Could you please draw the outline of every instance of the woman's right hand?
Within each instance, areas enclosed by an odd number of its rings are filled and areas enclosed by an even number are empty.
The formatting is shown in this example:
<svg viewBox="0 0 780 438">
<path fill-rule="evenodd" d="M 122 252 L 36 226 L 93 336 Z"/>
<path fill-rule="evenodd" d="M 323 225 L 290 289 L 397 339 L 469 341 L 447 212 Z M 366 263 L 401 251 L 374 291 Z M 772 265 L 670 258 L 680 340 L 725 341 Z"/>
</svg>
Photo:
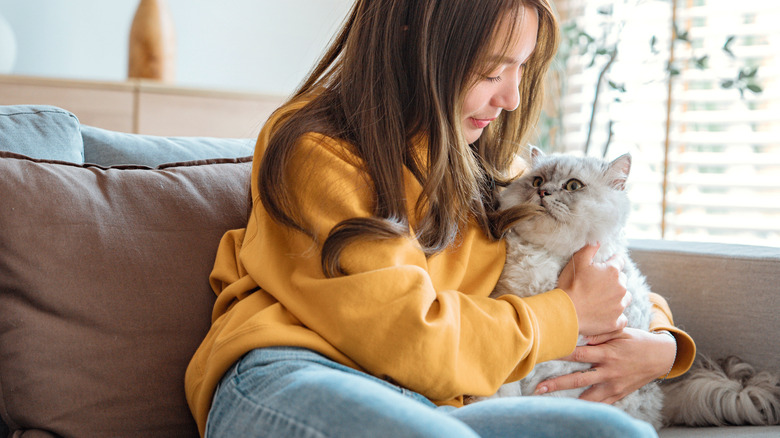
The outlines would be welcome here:
<svg viewBox="0 0 780 438">
<path fill-rule="evenodd" d="M 578 319 L 580 334 L 586 336 L 597 335 L 621 330 L 628 324 L 623 312 L 632 299 L 625 286 L 625 275 L 621 272 L 625 261 L 623 257 L 615 256 L 602 263 L 592 261 L 599 248 L 599 245 L 587 245 L 574 254 L 559 276 L 558 287 L 567 292 L 575 307 Z"/>
</svg>

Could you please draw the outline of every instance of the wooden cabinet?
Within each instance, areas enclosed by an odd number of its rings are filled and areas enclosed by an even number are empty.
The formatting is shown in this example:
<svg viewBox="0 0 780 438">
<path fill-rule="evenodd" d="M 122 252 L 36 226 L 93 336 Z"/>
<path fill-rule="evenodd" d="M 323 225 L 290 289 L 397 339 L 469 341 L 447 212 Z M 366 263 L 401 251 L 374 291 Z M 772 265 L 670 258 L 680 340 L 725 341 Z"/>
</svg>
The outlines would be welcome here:
<svg viewBox="0 0 780 438">
<path fill-rule="evenodd" d="M 60 80 L 14 76 L 0 76 L 0 105 L 31 104 L 41 104 L 57 106 L 72 112 L 85 124 L 125 132 L 133 132 L 135 83 L 116 83 Z"/>
<path fill-rule="evenodd" d="M 243 138 L 256 136 L 266 119 L 284 101 L 284 96 L 178 87 L 141 80 L 132 80 L 124 82 L 65 80 L 32 77 L 0 75 L 0 105 L 31 104 L 43 104 L 57 106 L 72 112 L 77 116 L 82 124 L 124 132 L 168 136 L 203 136 Z"/>
</svg>

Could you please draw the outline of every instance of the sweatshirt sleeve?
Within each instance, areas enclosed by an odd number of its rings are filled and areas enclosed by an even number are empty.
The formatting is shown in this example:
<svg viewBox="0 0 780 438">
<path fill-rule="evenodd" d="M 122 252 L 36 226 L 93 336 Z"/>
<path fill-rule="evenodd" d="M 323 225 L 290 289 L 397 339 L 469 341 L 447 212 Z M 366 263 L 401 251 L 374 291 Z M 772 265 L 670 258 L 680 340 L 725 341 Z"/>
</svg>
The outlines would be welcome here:
<svg viewBox="0 0 780 438">
<path fill-rule="evenodd" d="M 447 400 L 463 394 L 490 395 L 503 383 L 523 377 L 540 361 L 562 357 L 572 352 L 576 344 L 578 328 L 574 306 L 565 291 L 555 290 L 525 299 L 513 297 L 498 300 L 454 290 L 437 290 L 429 272 L 429 262 L 411 232 L 408 236 L 383 240 L 361 240 L 346 247 L 339 259 L 348 275 L 326 278 L 321 269 L 321 246 L 334 226 L 345 219 L 371 216 L 373 189 L 360 168 L 360 162 L 335 140 L 311 134 L 299 141 L 288 172 L 292 202 L 300 208 L 300 219 L 314 232 L 316 239 L 276 224 L 256 199 L 240 256 L 242 265 L 263 290 L 274 297 L 301 326 L 313 331 L 369 373 L 395 382 L 435 400 Z M 414 206 L 416 196 L 407 203 Z M 448 266 L 454 271 L 464 267 Z"/>
<path fill-rule="evenodd" d="M 650 324 L 650 331 L 668 330 L 674 335 L 677 345 L 677 352 L 674 364 L 669 374 L 669 378 L 677 377 L 683 374 L 689 370 L 693 363 L 696 355 L 696 347 L 692 338 L 685 332 L 674 326 L 674 324 L 671 311 L 665 299 L 659 295 L 654 293 L 650 293 L 650 300 L 652 304 L 652 318 Z"/>
</svg>

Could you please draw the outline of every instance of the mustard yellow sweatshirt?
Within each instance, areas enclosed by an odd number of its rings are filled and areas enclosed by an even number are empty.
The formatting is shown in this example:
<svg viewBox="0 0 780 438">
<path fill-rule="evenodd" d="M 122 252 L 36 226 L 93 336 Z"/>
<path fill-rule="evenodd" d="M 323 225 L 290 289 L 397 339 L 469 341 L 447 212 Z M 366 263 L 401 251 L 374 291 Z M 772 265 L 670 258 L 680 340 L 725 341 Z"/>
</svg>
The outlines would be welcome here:
<svg viewBox="0 0 780 438">
<path fill-rule="evenodd" d="M 571 354 L 576 344 L 578 327 L 575 309 L 566 292 L 556 289 L 527 299 L 510 296 L 494 299 L 488 298 L 501 273 L 505 258 L 505 244 L 488 240 L 474 222 L 464 231 L 457 245 L 427 259 L 412 237 L 355 243 L 343 250 L 340 261 L 350 275 L 327 279 L 321 271 L 320 247 L 304 234 L 279 225 L 270 218 L 259 199 L 257 173 L 271 130 L 283 113 L 277 112 L 260 133 L 255 152 L 251 186 L 253 205 L 247 228 L 228 231 L 221 240 L 210 282 L 217 296 L 210 330 L 189 364 L 185 379 L 187 399 L 202 436 L 215 389 L 223 374 L 239 359 L 252 349 L 271 346 L 297 346 L 315 350 L 342 364 L 393 381 L 440 404 L 462 405 L 462 394 L 490 395 L 503 383 L 523 378 L 537 363 Z M 315 133 L 301 137 L 291 164 L 290 189 L 298 205 L 304 206 L 304 221 L 312 225 L 321 244 L 334 226 L 346 218 L 371 216 L 373 192 L 355 157 L 340 142 Z M 410 212 L 422 190 L 419 185 L 409 172 L 405 181 Z M 658 296 L 657 326 L 674 330 L 666 303 Z M 298 110 L 301 104 L 287 106 L 285 113 Z"/>
</svg>

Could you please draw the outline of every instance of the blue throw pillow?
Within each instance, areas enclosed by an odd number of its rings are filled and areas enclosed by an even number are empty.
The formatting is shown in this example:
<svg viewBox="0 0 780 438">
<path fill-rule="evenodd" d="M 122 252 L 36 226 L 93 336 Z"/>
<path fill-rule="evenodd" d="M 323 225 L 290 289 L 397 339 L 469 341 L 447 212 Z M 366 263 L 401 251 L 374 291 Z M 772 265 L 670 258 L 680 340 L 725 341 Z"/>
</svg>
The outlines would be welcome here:
<svg viewBox="0 0 780 438">
<path fill-rule="evenodd" d="M 85 162 L 103 166 L 122 165 L 141 165 L 153 167 L 166 163 L 223 158 L 239 158 L 253 155 L 255 139 L 214 138 L 206 137 L 168 137 L 122 133 L 89 126 L 82 125 L 81 133 L 83 137 L 85 157 Z"/>
<path fill-rule="evenodd" d="M 42 105 L 14 105 L 10 106 L 0 106 L 0 150 L 22 154 L 33 158 L 66 161 L 80 164 L 84 163 L 84 150 L 79 121 L 75 115 L 70 112 L 57 107 Z"/>
</svg>

